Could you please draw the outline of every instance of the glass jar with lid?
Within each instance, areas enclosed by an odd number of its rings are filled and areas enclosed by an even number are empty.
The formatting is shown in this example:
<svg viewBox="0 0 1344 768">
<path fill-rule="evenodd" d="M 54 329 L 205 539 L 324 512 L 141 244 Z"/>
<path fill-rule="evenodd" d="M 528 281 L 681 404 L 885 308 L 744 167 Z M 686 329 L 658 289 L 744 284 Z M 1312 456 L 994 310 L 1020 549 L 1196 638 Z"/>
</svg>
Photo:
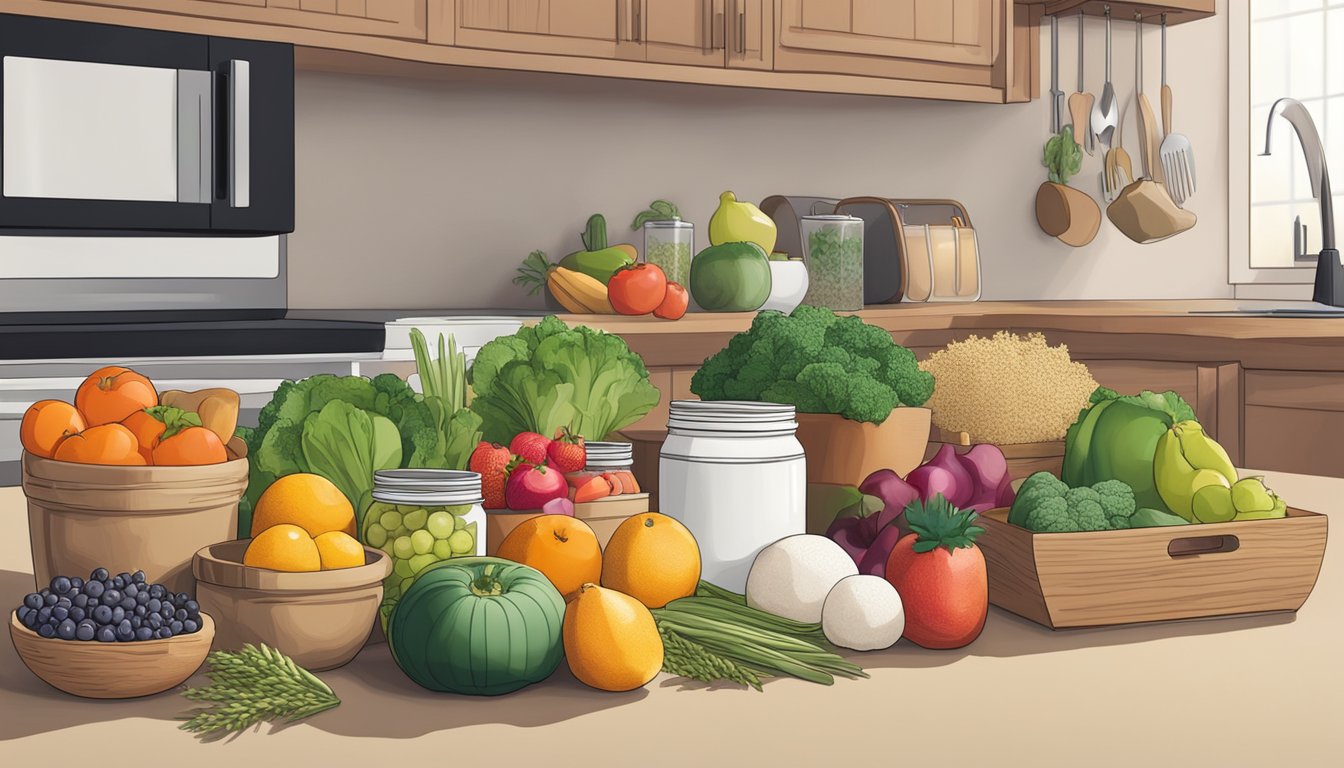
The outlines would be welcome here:
<svg viewBox="0 0 1344 768">
<path fill-rule="evenodd" d="M 684 285 L 688 285 L 691 261 L 694 253 L 694 225 L 675 217 L 671 219 L 648 221 L 643 224 L 645 262 L 660 267 L 669 281 Z"/>
<path fill-rule="evenodd" d="M 393 571 L 385 581 L 384 604 L 390 607 L 408 589 L 417 573 L 436 562 L 485 554 L 483 497 L 479 472 L 432 469 L 395 469 L 374 472 L 373 502 L 364 515 L 363 541 L 387 553 L 393 561 Z M 384 626 L 388 615 L 383 615 Z"/>
<path fill-rule="evenodd" d="M 800 224 L 809 284 L 803 303 L 843 311 L 854 311 L 863 309 L 863 245 L 864 229 L 863 220 L 847 214 L 805 216 Z"/>
<path fill-rule="evenodd" d="M 795 406 L 771 403 L 728 401 L 671 401 L 667 437 L 661 449 L 659 482 L 660 511 L 681 521 L 695 536 L 701 551 L 702 579 L 742 593 L 752 561 L 762 548 L 784 537 L 806 532 L 806 466 L 803 448 L 796 437 Z"/>
<path fill-rule="evenodd" d="M 597 473 L 626 470 L 631 470 L 633 463 L 633 447 L 632 443 L 616 442 L 587 442 L 585 446 L 586 454 L 586 462 L 585 471 Z"/>
</svg>

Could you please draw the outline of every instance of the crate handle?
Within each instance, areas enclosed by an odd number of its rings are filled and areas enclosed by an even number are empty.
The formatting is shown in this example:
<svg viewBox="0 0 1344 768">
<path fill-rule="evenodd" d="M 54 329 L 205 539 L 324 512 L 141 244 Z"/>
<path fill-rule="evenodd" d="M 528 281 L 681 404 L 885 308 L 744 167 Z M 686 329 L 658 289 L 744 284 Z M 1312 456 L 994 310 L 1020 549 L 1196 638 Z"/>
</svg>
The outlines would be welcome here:
<svg viewBox="0 0 1344 768">
<path fill-rule="evenodd" d="M 1167 549 L 1169 555 L 1173 558 L 1179 558 L 1192 556 L 1234 552 L 1239 548 L 1239 538 L 1234 535 L 1216 535 L 1214 536 L 1190 537 L 1174 539 L 1169 542 Z"/>
</svg>

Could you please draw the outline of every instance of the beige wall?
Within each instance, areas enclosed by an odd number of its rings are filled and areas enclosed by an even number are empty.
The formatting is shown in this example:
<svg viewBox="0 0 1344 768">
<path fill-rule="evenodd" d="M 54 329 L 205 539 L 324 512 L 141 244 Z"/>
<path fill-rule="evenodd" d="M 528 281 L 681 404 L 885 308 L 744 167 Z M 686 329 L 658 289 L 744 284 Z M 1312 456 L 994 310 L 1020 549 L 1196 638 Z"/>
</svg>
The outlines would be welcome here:
<svg viewBox="0 0 1344 768">
<path fill-rule="evenodd" d="M 297 308 L 456 308 L 540 306 L 509 282 L 519 261 L 535 247 L 557 257 L 579 247 L 578 234 L 590 212 L 606 213 L 614 237 L 625 237 L 633 215 L 656 196 L 674 200 L 697 226 L 700 246 L 720 190 L 758 201 L 769 194 L 859 195 L 956 198 L 967 204 L 980 236 L 986 298 L 1183 298 L 1232 296 L 1227 281 L 1226 18 L 1221 16 L 1169 30 L 1169 81 L 1175 93 L 1175 124 L 1196 147 L 1200 189 L 1189 205 L 1201 218 L 1194 230 L 1161 243 L 1139 247 L 1106 223 L 1091 246 L 1074 250 L 1042 234 L 1035 224 L 1031 201 L 1044 173 L 1039 157 L 1049 129 L 1049 100 L 1013 105 L 986 105 L 745 90 L 519 73 L 454 72 L 448 80 L 430 81 L 300 72 L 297 85 L 298 221 L 290 252 L 290 303 Z M 1138 163 L 1132 105 L 1134 24 L 1114 21 L 1114 82 L 1127 121 L 1123 138 Z M 1076 86 L 1076 19 L 1061 19 L 1061 86 L 1067 93 Z M 1104 26 L 1094 18 L 1087 25 L 1088 88 L 1101 92 Z M 1159 35 L 1153 28 L 1146 38 L 1146 87 L 1156 109 L 1159 78 Z M 1099 197 L 1100 154 L 1088 158 L 1074 183 Z M 1042 31 L 1043 93 L 1048 90 L 1048 24 Z"/>
</svg>

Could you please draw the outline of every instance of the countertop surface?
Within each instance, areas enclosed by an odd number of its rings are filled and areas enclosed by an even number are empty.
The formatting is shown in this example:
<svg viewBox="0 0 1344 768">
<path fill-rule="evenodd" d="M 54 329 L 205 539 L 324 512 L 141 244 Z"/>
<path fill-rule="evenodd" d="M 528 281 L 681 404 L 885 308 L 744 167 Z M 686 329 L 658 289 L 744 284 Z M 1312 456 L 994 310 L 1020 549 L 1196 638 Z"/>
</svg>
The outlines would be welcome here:
<svg viewBox="0 0 1344 768">
<path fill-rule="evenodd" d="M 715 687 L 661 676 L 644 689 L 622 695 L 594 691 L 575 681 L 563 666 L 552 679 L 503 698 L 474 698 L 431 694 L 413 685 L 392 663 L 385 645 L 370 645 L 349 666 L 320 674 L 344 702 L 331 711 L 285 728 L 262 727 L 230 741 L 197 745 L 175 723 L 190 703 L 172 693 L 126 702 L 81 701 L 50 688 L 26 671 L 7 640 L 0 644 L 0 753 L 7 764 L 89 750 L 150 749 L 164 764 L 271 766 L 306 761 L 326 765 L 474 764 L 581 766 L 794 766 L 867 764 L 971 766 L 1323 766 L 1336 764 L 1344 749 L 1337 713 L 1344 711 L 1344 668 L 1337 649 L 1344 634 L 1344 569 L 1339 552 L 1328 550 L 1313 594 L 1299 613 L 1099 629 L 1054 632 L 993 608 L 982 637 L 963 650 L 936 652 L 901 643 L 887 651 L 852 656 L 871 673 L 871 680 L 842 680 L 828 688 L 790 680 L 768 682 L 763 693 Z M 0 489 L 0 602 L 14 606 L 33 585 L 22 495 L 16 487 Z M 1338 509 L 1344 481 L 1270 474 L 1268 482 L 1294 506 L 1329 513 Z"/>
</svg>

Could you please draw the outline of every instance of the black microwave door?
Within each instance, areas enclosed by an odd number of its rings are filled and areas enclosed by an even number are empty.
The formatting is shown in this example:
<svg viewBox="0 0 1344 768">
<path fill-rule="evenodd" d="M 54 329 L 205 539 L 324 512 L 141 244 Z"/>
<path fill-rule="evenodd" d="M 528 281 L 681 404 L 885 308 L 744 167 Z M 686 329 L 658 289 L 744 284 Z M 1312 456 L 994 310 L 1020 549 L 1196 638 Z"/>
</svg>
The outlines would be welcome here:
<svg viewBox="0 0 1344 768">
<path fill-rule="evenodd" d="M 70 94 L 78 94 L 82 78 L 78 66 L 61 70 L 31 66 L 36 59 L 149 68 L 144 72 L 207 68 L 209 50 L 206 38 L 185 34 L 21 16 L 0 14 L 0 104 L 4 104 L 5 70 L 10 66 L 17 81 L 20 67 L 27 65 L 26 82 L 32 93 L 53 93 L 43 82 L 71 85 Z M 87 198 L 62 195 L 48 191 L 31 195 L 28 190 L 38 185 L 18 168 L 24 157 L 7 157 L 0 142 L 0 228 L 21 228 L 179 230 L 206 230 L 211 224 L 211 205 L 176 202 L 102 198 L 96 192 Z M 81 114 L 81 105 L 48 98 L 43 104 L 45 118 L 62 113 Z M 8 115 L 0 108 L 0 136 L 13 136 L 23 131 L 17 123 L 23 115 Z M 104 124 L 126 126 L 128 119 L 117 120 L 114 114 Z M 108 138 L 105 151 L 115 153 L 116 139 Z M 80 168 L 64 169 L 71 177 L 79 177 Z M 24 94 L 12 94 L 11 102 L 24 101 Z M 89 119 L 90 131 L 100 128 Z M 90 169 L 88 178 L 97 176 L 96 170 Z M 113 135 L 110 129 L 103 133 L 105 138 Z M 13 163 L 10 174 L 3 172 Z M 12 123 L 6 133 L 6 120 Z"/>
<path fill-rule="evenodd" d="M 226 232 L 288 233 L 294 230 L 295 147 L 294 132 L 294 68 L 293 49 L 290 45 L 211 37 L 209 41 L 211 68 L 215 74 L 215 147 L 214 190 L 211 217 L 212 230 Z"/>
</svg>

